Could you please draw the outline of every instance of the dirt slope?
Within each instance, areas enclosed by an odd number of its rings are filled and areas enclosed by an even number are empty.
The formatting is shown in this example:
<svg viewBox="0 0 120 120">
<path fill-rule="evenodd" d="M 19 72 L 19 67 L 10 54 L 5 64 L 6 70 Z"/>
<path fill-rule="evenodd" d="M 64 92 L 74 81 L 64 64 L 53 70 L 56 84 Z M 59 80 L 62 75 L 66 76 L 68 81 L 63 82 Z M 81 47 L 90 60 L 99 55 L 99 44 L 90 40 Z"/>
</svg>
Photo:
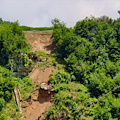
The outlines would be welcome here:
<svg viewBox="0 0 120 120">
<path fill-rule="evenodd" d="M 51 98 L 52 100 L 51 96 L 45 95 L 45 92 L 44 95 L 46 96 L 42 96 L 40 93 L 40 90 L 39 89 L 35 91 L 34 91 L 32 95 L 32 100 L 30 101 L 26 101 L 24 104 L 26 107 L 27 105 L 26 110 L 27 111 L 24 111 L 25 120 L 38 120 L 38 119 L 41 115 L 41 120 L 43 117 L 43 115 L 42 115 L 45 111 L 49 109 L 49 107 L 52 105 Z M 47 67 L 43 70 L 41 70 L 37 69 L 37 68 L 30 73 L 30 78 L 31 78 L 33 82 L 35 82 L 39 83 L 39 84 L 44 82 L 48 82 L 50 74 L 53 72 L 55 72 L 58 70 L 52 67 Z"/>
<path fill-rule="evenodd" d="M 32 81 L 37 83 L 48 82 L 50 74 L 57 71 L 54 67 L 46 67 L 42 70 L 37 69 L 39 68 L 34 69 L 29 75 L 30 75 L 30 79 L 32 79 Z"/>
<path fill-rule="evenodd" d="M 50 109 L 48 108 L 52 105 L 51 98 L 52 100 L 51 96 L 45 93 L 43 93 L 43 96 L 40 92 L 40 89 L 38 89 L 32 93 L 32 98 L 29 102 L 29 99 L 28 101 L 24 101 L 22 104 L 23 110 L 23 117 L 25 117 L 21 119 L 28 120 L 42 120 L 44 118 L 43 114 L 46 110 Z M 43 51 L 47 53 L 48 54 L 49 54 L 53 52 L 53 46 L 52 44 L 53 40 L 51 38 L 51 34 L 47 34 L 31 33 L 25 33 L 25 37 L 27 38 L 30 43 L 32 47 L 32 51 L 34 52 L 35 51 Z M 46 67 L 42 70 L 40 70 L 37 68 L 33 69 L 29 75 L 30 75 L 30 79 L 32 79 L 32 82 L 35 83 L 39 84 L 39 85 L 44 82 L 48 83 L 50 74 L 57 71 L 58 70 L 53 67 Z M 52 96 L 53 98 L 53 95 Z"/>
<path fill-rule="evenodd" d="M 38 51 L 42 51 L 48 54 L 52 53 L 54 51 L 52 43 L 53 43 L 53 39 L 51 38 L 52 36 L 52 34 L 48 34 L 38 33 L 33 33 L 25 32 L 25 36 L 26 38 L 30 43 L 32 47 L 32 50 L 33 52 Z"/>
</svg>

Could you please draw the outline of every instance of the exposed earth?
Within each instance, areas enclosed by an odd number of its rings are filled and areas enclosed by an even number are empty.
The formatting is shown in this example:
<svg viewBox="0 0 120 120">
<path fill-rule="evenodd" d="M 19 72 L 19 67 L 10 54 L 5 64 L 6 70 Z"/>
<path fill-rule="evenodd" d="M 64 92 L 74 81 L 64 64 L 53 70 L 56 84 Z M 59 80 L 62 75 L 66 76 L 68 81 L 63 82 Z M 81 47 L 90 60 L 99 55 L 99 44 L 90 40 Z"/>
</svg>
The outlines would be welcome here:
<svg viewBox="0 0 120 120">
<path fill-rule="evenodd" d="M 25 36 L 26 38 L 30 43 L 32 47 L 32 50 L 33 52 L 38 51 L 42 51 L 48 54 L 52 53 L 54 50 L 54 48 L 52 44 L 53 43 L 52 34 L 50 33 L 45 33 L 47 34 L 42 33 L 38 33 L 36 32 L 32 33 L 28 32 L 25 32 Z"/>
<path fill-rule="evenodd" d="M 43 113 L 49 109 L 52 104 L 51 100 L 52 101 L 54 94 L 54 92 L 51 92 L 40 89 L 40 86 L 38 90 L 37 88 L 32 94 L 32 99 L 27 101 L 23 101 L 22 103 L 23 115 L 22 119 L 27 120 L 42 120 L 44 117 Z M 51 38 L 52 35 L 50 34 L 31 33 L 26 32 L 25 35 L 26 38 L 30 43 L 32 47 L 32 50 L 33 52 L 38 51 L 43 51 L 48 54 L 51 54 L 53 51 L 53 44 L 52 46 L 53 40 Z M 36 83 L 40 85 L 40 84 L 45 83 L 47 85 L 48 83 L 50 74 L 57 71 L 58 70 L 53 67 L 47 67 L 47 66 L 42 70 L 41 70 L 38 68 L 37 67 L 32 70 L 29 74 L 31 79 L 33 83 Z"/>
</svg>

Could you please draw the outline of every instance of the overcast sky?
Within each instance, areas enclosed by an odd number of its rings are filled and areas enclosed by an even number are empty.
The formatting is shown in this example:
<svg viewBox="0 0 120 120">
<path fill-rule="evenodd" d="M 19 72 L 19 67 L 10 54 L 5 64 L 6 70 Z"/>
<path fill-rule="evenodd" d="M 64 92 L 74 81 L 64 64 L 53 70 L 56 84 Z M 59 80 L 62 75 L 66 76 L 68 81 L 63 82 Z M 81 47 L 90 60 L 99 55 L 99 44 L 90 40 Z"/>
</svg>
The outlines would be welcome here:
<svg viewBox="0 0 120 120">
<path fill-rule="evenodd" d="M 90 17 L 91 15 L 95 17 L 99 17 L 105 15 L 115 19 L 119 17 L 119 15 L 116 11 L 120 10 L 120 0 L 0 0 L 0 18 L 1 18 L 6 21 L 10 21 L 13 22 L 18 20 L 21 26 L 22 25 L 37 27 L 45 27 L 52 26 L 51 24 L 51 20 L 55 18 L 57 18 L 66 23 L 68 27 L 73 27 L 77 21 L 84 19 L 86 16 Z"/>
</svg>

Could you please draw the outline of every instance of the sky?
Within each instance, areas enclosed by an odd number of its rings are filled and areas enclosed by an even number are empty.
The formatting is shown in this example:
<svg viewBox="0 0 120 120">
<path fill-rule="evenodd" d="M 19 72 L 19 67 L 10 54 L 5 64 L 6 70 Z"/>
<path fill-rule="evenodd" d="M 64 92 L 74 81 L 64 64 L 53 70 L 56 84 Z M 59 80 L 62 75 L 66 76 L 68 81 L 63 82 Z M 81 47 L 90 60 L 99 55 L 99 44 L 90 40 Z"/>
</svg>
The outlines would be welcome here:
<svg viewBox="0 0 120 120">
<path fill-rule="evenodd" d="M 77 21 L 82 20 L 86 17 L 90 17 L 91 15 L 95 17 L 99 17 L 105 15 L 111 17 L 109 18 L 117 19 L 119 16 L 118 12 L 116 11 L 120 10 L 120 0 L 0 0 L 0 18 L 1 18 L 5 21 L 9 21 L 14 22 L 18 20 L 20 25 L 24 25 L 34 27 L 48 27 L 52 26 L 51 21 L 52 19 L 57 18 L 65 23 L 67 27 L 74 27 Z"/>
</svg>

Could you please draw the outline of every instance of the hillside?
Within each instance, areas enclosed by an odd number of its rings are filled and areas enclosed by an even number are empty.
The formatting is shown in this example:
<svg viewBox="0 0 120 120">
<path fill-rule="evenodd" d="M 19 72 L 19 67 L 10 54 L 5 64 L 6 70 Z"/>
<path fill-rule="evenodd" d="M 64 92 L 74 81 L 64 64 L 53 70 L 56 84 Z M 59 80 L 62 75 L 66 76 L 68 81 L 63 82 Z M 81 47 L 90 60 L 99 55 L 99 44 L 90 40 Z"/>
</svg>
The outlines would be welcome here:
<svg viewBox="0 0 120 120">
<path fill-rule="evenodd" d="M 46 91 L 42 91 L 42 93 L 40 93 L 40 84 L 43 83 L 47 83 L 48 85 L 49 77 L 50 76 L 52 72 L 53 73 L 57 71 L 57 69 L 51 66 L 50 67 L 44 66 L 44 68 L 40 70 L 38 66 L 37 67 L 38 62 L 36 63 L 35 64 L 35 68 L 29 73 L 30 79 L 31 79 L 33 83 L 38 84 L 38 85 L 37 89 L 34 90 L 32 94 L 32 99 L 29 101 L 23 101 L 23 106 L 25 109 L 23 108 L 23 116 L 26 116 L 22 119 L 29 120 L 35 120 L 39 118 L 41 115 L 41 119 L 43 118 L 43 114 L 46 110 L 50 109 L 49 108 L 52 104 L 52 98 L 50 98 L 54 96 L 52 96 L 47 93 L 43 93 Z M 38 51 L 42 51 L 48 54 L 51 54 L 53 51 L 53 44 L 52 46 L 53 40 L 51 38 L 52 34 L 50 32 L 49 34 L 43 33 L 37 33 L 29 32 L 31 33 L 25 32 L 25 36 L 26 38 L 30 43 L 32 47 L 32 52 Z"/>
<path fill-rule="evenodd" d="M 103 16 L 99 18 L 92 17 L 90 18 L 87 17 L 82 20 L 77 22 L 73 28 L 67 28 L 65 23 L 57 19 L 51 20 L 54 27 L 52 31 L 26 31 L 24 33 L 17 23 L 2 23 L 0 29 L 0 66 L 0 120 L 18 120 L 22 119 L 27 120 L 94 120 L 119 120 L 120 118 L 120 73 L 120 19 L 114 20 L 106 16 Z"/>
<path fill-rule="evenodd" d="M 59 21 L 61 20 L 55 19 L 52 22 L 54 27 L 53 36 L 54 42 L 56 45 L 57 57 L 64 62 L 66 73 L 61 72 L 57 72 L 54 76 L 50 78 L 50 83 L 53 85 L 56 92 L 54 99 L 54 105 L 46 114 L 46 120 L 57 120 L 61 119 L 80 120 L 108 120 L 113 119 L 111 120 L 116 120 L 120 119 L 119 113 L 120 111 L 120 105 L 118 101 L 120 100 L 120 42 L 120 19 L 114 20 L 106 16 L 103 16 L 99 18 L 92 17 L 90 18 L 87 17 L 83 20 L 77 22 L 74 28 L 67 28 L 64 22 Z"/>
<path fill-rule="evenodd" d="M 49 77 L 50 75 L 58 70 L 55 66 L 53 68 L 52 61 L 54 64 L 54 61 L 50 54 L 54 52 L 54 50 L 53 39 L 51 38 L 52 34 L 52 30 L 42 31 L 37 31 L 23 32 L 19 26 L 17 22 L 14 23 L 2 21 L 0 25 L 0 56 L 1 54 L 0 63 L 0 116 L 0 120 L 18 120 L 22 119 L 29 120 L 33 120 L 37 119 L 41 116 L 43 119 L 43 114 L 47 108 L 48 109 L 52 104 L 51 101 L 52 101 L 54 94 L 52 93 L 49 94 L 50 91 L 46 92 L 44 89 L 45 86 L 48 85 Z M 41 84 L 45 84 L 46 85 L 42 85 L 42 89 L 43 91 L 41 92 Z M 36 55 L 37 59 L 34 59 Z M 43 94 L 45 91 L 45 95 Z"/>
<path fill-rule="evenodd" d="M 25 32 L 25 36 L 26 38 L 30 43 L 32 47 L 32 50 L 33 52 L 38 51 L 42 51 L 48 54 L 52 53 L 54 50 L 54 48 L 52 44 L 53 43 L 53 39 L 51 38 L 52 36 L 51 31 L 47 33 L 44 31 L 42 32 L 44 33 L 40 32 Z"/>
</svg>

